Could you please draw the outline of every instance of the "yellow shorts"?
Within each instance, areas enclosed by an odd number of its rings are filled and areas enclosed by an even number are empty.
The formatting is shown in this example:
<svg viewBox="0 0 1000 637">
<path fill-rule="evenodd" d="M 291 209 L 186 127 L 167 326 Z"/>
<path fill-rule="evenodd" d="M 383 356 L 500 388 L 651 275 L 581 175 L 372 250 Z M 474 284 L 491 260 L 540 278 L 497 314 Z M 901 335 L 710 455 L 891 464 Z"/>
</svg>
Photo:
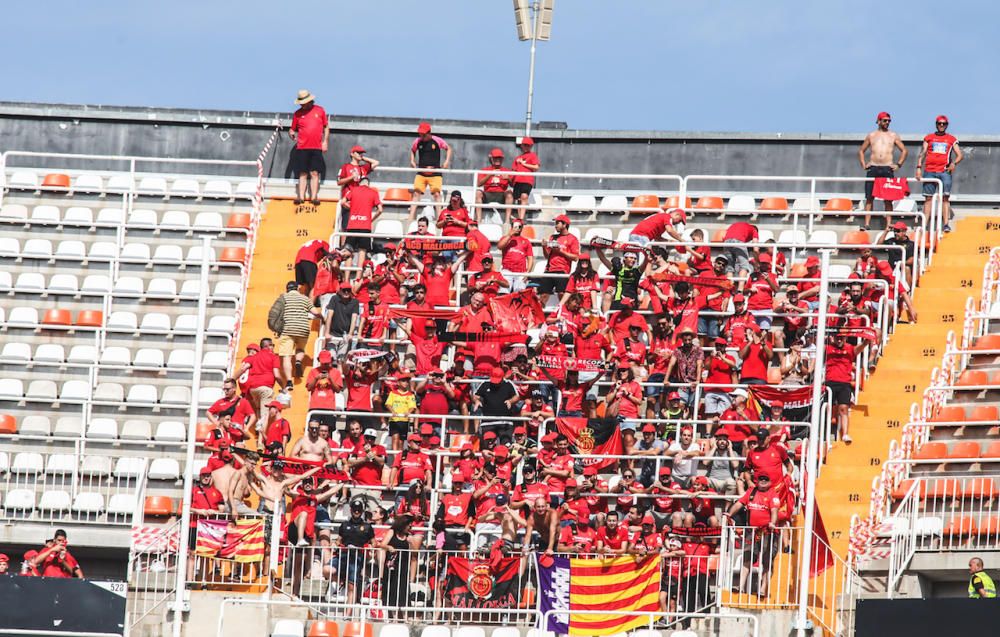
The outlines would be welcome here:
<svg viewBox="0 0 1000 637">
<path fill-rule="evenodd" d="M 295 337 L 282 335 L 275 341 L 275 354 L 280 357 L 290 356 L 294 355 L 297 351 L 304 351 L 307 344 L 308 337 Z"/>
<path fill-rule="evenodd" d="M 442 176 L 429 176 L 417 175 L 414 179 L 413 190 L 421 194 L 423 194 L 429 186 L 432 194 L 441 193 L 443 182 Z"/>
</svg>

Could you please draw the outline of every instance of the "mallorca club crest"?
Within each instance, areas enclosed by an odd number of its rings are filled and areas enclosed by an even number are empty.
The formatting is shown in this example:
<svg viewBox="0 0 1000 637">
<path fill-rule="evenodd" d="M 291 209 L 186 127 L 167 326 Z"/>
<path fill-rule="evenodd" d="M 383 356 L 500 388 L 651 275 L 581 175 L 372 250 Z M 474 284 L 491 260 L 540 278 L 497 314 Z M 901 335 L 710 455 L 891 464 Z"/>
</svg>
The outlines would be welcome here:
<svg viewBox="0 0 1000 637">
<path fill-rule="evenodd" d="M 476 598 L 481 600 L 488 599 L 491 595 L 494 585 L 494 580 L 490 568 L 488 564 L 478 564 L 472 570 L 472 575 L 469 584 L 469 590 Z"/>
<path fill-rule="evenodd" d="M 583 454 L 591 454 L 595 446 L 594 431 L 588 427 L 584 427 L 579 432 L 576 442 L 576 446 L 579 452 Z"/>
</svg>

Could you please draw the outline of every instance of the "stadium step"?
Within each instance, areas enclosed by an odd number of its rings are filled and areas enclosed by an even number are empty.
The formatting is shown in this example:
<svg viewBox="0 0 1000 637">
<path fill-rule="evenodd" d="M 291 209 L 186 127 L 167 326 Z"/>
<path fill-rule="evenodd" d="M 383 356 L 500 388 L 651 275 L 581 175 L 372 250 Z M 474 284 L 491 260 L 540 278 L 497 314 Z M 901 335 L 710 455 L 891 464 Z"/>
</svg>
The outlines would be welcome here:
<svg viewBox="0 0 1000 637">
<path fill-rule="evenodd" d="M 933 264 L 921 277 L 915 300 L 919 321 L 914 324 L 900 324 L 891 338 L 877 369 L 867 381 L 852 410 L 850 432 L 854 442 L 849 446 L 839 442 L 835 444 L 819 477 L 817 488 L 817 498 L 832 548 L 842 557 L 846 559 L 850 519 L 853 514 L 868 515 L 871 480 L 879 473 L 888 453 L 890 441 L 898 439 L 909 415 L 911 404 L 919 401 L 930 380 L 930 373 L 940 362 L 948 330 L 960 330 L 966 301 L 969 296 L 978 297 L 982 281 L 982 270 L 990 247 L 1000 243 L 1000 232 L 995 218 L 972 217 L 958 220 L 953 232 L 944 236 L 935 255 Z"/>
</svg>

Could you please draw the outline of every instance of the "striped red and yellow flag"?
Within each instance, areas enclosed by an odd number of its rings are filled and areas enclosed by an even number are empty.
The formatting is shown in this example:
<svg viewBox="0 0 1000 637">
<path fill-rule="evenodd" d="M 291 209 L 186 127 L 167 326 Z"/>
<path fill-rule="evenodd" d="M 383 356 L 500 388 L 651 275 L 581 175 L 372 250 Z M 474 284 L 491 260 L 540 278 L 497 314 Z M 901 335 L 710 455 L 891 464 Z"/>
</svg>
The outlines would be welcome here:
<svg viewBox="0 0 1000 637">
<path fill-rule="evenodd" d="M 262 561 L 265 551 L 265 544 L 264 521 L 260 520 L 242 519 L 237 522 L 237 532 L 241 536 L 235 548 L 234 561 L 240 563 L 258 562 Z"/>
<path fill-rule="evenodd" d="M 196 538 L 195 553 L 200 556 L 207 557 L 213 557 L 217 555 L 222 548 L 226 537 L 227 527 L 227 521 L 214 519 L 197 520 L 196 531 Z"/>
<path fill-rule="evenodd" d="M 659 612 L 660 559 L 658 554 L 641 558 L 634 556 L 611 558 L 573 558 L 570 565 L 569 634 L 575 636 L 602 636 L 625 632 L 639 626 L 649 625 L 649 615 L 633 616 L 625 615 L 621 612 Z M 581 613 L 573 611 L 604 611 L 600 613 Z"/>
</svg>

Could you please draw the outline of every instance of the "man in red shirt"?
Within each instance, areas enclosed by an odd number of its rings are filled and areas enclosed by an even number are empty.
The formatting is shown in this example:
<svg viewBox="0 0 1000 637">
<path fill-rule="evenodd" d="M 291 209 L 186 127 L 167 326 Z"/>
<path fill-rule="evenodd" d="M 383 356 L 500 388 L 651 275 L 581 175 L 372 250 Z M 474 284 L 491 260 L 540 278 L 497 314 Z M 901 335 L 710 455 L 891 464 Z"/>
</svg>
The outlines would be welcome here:
<svg viewBox="0 0 1000 637">
<path fill-rule="evenodd" d="M 749 326 L 749 337 L 740 350 L 739 355 L 742 361 L 740 380 L 741 384 L 767 384 L 768 366 L 773 355 L 773 351 L 766 335 L 762 333 L 761 328 L 754 323 Z"/>
<path fill-rule="evenodd" d="M 54 532 L 53 539 L 46 542 L 46 546 L 38 552 L 36 556 L 31 560 L 31 565 L 41 571 L 42 577 L 73 578 L 84 579 L 83 572 L 75 558 L 69 553 L 67 536 L 65 530 L 59 529 Z"/>
<path fill-rule="evenodd" d="M 212 471 L 208 465 L 200 470 L 198 480 L 192 487 L 190 510 L 191 514 L 190 519 L 189 548 L 187 570 L 189 580 L 193 579 L 196 560 L 195 554 L 197 519 L 204 517 L 219 517 L 225 511 L 223 495 L 213 486 Z"/>
<path fill-rule="evenodd" d="M 943 231 L 950 231 L 951 212 L 950 207 L 950 195 L 953 179 L 953 173 L 958 164 L 963 161 L 964 155 L 956 138 L 947 132 L 949 121 L 945 115 L 938 115 L 935 122 L 935 131 L 924 137 L 922 147 L 918 156 L 915 176 L 919 180 L 924 178 L 941 180 L 942 188 L 942 218 L 944 222 Z M 932 200 L 937 191 L 937 184 L 933 182 L 924 182 L 921 187 L 925 198 L 924 211 L 925 217 L 930 218 Z"/>
<path fill-rule="evenodd" d="M 500 294 L 500 288 L 509 288 L 511 284 L 505 279 L 501 273 L 494 269 L 494 259 L 488 253 L 481 258 L 481 264 L 482 270 L 472 274 L 469 279 L 469 287 L 472 291 L 484 293 L 487 302 Z"/>
<path fill-rule="evenodd" d="M 519 146 L 523 153 L 514 159 L 513 170 L 517 172 L 513 177 L 513 199 L 521 206 L 528 206 L 530 193 L 536 181 L 532 173 L 539 171 L 540 161 L 537 155 L 532 150 L 534 142 L 530 136 L 523 136 Z M 518 210 L 518 218 L 525 219 L 526 209 L 522 207 Z"/>
<path fill-rule="evenodd" d="M 290 425 L 286 418 L 281 417 L 281 412 L 283 408 L 283 404 L 277 401 L 272 401 L 264 406 L 268 409 L 264 434 L 264 441 L 265 447 L 269 449 L 276 445 L 280 446 L 282 455 L 291 437 Z"/>
<path fill-rule="evenodd" d="M 625 554 L 630 551 L 630 534 L 628 528 L 619 522 L 619 513 L 616 511 L 611 511 L 606 514 L 605 526 L 597 530 L 596 553 L 618 555 Z"/>
<path fill-rule="evenodd" d="M 832 344 L 827 344 L 825 352 L 825 384 L 831 391 L 839 435 L 845 444 L 850 444 L 852 440 L 848 433 L 850 410 L 853 398 L 853 388 L 854 384 L 853 367 L 856 356 L 855 346 L 846 343 L 846 334 L 837 332 L 832 339 Z"/>
<path fill-rule="evenodd" d="M 564 213 L 554 218 L 555 232 L 543 244 L 542 248 L 546 261 L 545 273 L 551 275 L 534 280 L 542 307 L 546 305 L 550 294 L 554 292 L 561 296 L 566 289 L 568 277 L 572 264 L 580 258 L 580 247 L 579 240 L 569 232 L 570 220 Z"/>
<path fill-rule="evenodd" d="M 683 236 L 677 230 L 675 226 L 687 222 L 685 210 L 677 208 L 670 211 L 664 211 L 655 213 L 646 217 L 635 226 L 629 235 L 629 242 L 641 246 L 645 246 L 654 241 L 663 241 L 664 232 L 676 241 L 683 241 Z"/>
<path fill-rule="evenodd" d="M 261 431 L 266 418 L 267 406 L 274 396 L 273 387 L 281 372 L 281 363 L 279 357 L 273 352 L 273 342 L 271 338 L 262 338 L 257 352 L 245 358 L 237 376 L 241 377 L 247 373 L 244 395 L 248 395 L 252 407 L 260 414 L 258 422 L 258 431 Z"/>
<path fill-rule="evenodd" d="M 740 574 L 739 592 L 747 592 L 751 564 L 758 563 L 762 573 L 759 578 L 758 597 L 766 597 L 773 560 L 777 553 L 778 545 L 775 530 L 778 520 L 778 512 L 782 504 L 781 498 L 773 489 L 768 475 L 763 473 L 757 477 L 757 486 L 749 490 L 729 507 L 728 511 L 723 514 L 724 523 L 732 520 L 733 515 L 745 508 L 748 512 L 748 524 L 756 530 L 751 539 L 744 538 L 743 563 Z"/>
<path fill-rule="evenodd" d="M 249 402 L 236 393 L 236 380 L 229 378 L 223 382 L 223 396 L 209 407 L 207 413 L 207 419 L 214 425 L 218 427 L 220 423 L 220 417 L 227 414 L 231 419 L 230 434 L 234 442 L 240 442 L 248 436 L 248 432 L 253 428 L 258 419 L 257 415 Z M 241 434 L 235 437 L 233 433 Z"/>
<path fill-rule="evenodd" d="M 386 449 L 381 445 L 376 444 L 377 432 L 370 428 L 364 431 L 364 443 L 353 450 L 348 459 L 347 464 L 355 483 L 359 486 L 381 486 L 382 482 L 381 478 L 382 470 L 386 460 Z"/>
<path fill-rule="evenodd" d="M 631 334 L 631 327 L 634 325 L 639 327 L 640 333 L 645 334 L 647 342 L 651 340 L 651 332 L 648 324 L 645 318 L 634 311 L 634 300 L 629 297 L 622 298 L 622 309 L 612 314 L 609 319 L 607 328 L 610 336 L 610 341 L 614 343 L 620 342 Z"/>
<path fill-rule="evenodd" d="M 314 239 L 304 243 L 297 252 L 294 265 L 295 275 L 295 282 L 304 294 L 309 294 L 313 288 L 318 272 L 318 263 L 329 255 L 329 244 L 324 240 Z"/>
<path fill-rule="evenodd" d="M 589 525 L 589 510 L 585 503 L 573 509 L 567 514 L 570 524 L 562 527 L 557 544 L 557 550 L 561 553 L 571 553 L 577 555 L 589 554 L 593 552 L 596 539 L 596 533 Z"/>
<path fill-rule="evenodd" d="M 782 485 L 786 474 L 790 475 L 794 472 L 794 467 L 783 445 L 772 444 L 769 428 L 761 427 L 755 433 L 755 445 L 748 451 L 745 465 L 749 483 L 754 483 L 759 476 L 763 474 L 767 475 L 772 485 Z"/>
<path fill-rule="evenodd" d="M 341 203 L 343 212 L 342 219 L 342 228 L 343 232 L 341 246 L 350 245 L 354 250 L 354 258 L 349 265 L 356 267 L 365 263 L 366 258 L 373 248 L 373 240 L 371 235 L 373 224 L 381 215 L 383 211 L 383 206 L 377 190 L 371 187 L 368 176 L 362 176 L 358 182 L 345 196 Z"/>
<path fill-rule="evenodd" d="M 433 471 L 433 466 L 429 455 L 423 452 L 420 447 L 422 439 L 418 433 L 410 433 L 407 438 L 407 449 L 397 455 L 390 474 L 389 486 L 407 486 L 412 481 L 418 479 L 423 480 L 424 484 L 430 484 Z"/>
<path fill-rule="evenodd" d="M 503 204 L 510 206 L 513 202 L 513 196 L 510 190 L 511 175 L 509 173 L 510 169 L 503 167 L 504 154 L 500 148 L 493 148 L 488 155 L 489 166 L 481 169 L 477 176 L 477 185 L 480 189 L 476 191 L 476 203 L 480 205 L 484 203 L 491 204 Z M 510 219 L 510 208 L 505 208 L 504 223 L 508 223 Z"/>
<path fill-rule="evenodd" d="M 534 265 L 533 247 L 530 240 L 522 236 L 525 221 L 515 218 L 511 225 L 511 230 L 499 240 L 497 246 L 502 255 L 501 266 L 502 271 L 518 275 L 509 277 L 511 284 L 511 292 L 516 292 L 525 289 L 528 280 L 523 275 L 531 271 Z"/>
<path fill-rule="evenodd" d="M 740 292 L 742 292 L 747 276 L 751 269 L 750 263 L 749 248 L 745 245 L 731 245 L 738 244 L 754 243 L 760 239 L 757 227 L 745 221 L 739 221 L 732 224 L 727 228 L 724 238 L 724 243 L 729 244 L 724 249 L 728 257 L 727 272 L 736 277 Z M 752 250 L 756 254 L 759 250 L 755 245 Z"/>
<path fill-rule="evenodd" d="M 297 195 L 294 202 L 296 206 L 311 198 L 313 205 L 319 206 L 319 174 L 325 171 L 325 163 L 323 155 L 328 149 L 329 123 L 325 110 L 315 103 L 315 97 L 307 90 L 299 90 L 295 103 L 301 107 L 293 114 L 289 135 L 296 145 L 290 161 L 294 173 L 298 175 Z"/>
<path fill-rule="evenodd" d="M 342 165 L 339 171 L 337 183 L 342 188 L 340 198 L 342 202 L 351 190 L 362 178 L 367 176 L 379 166 L 379 161 L 366 155 L 365 149 L 359 145 L 354 145 L 350 151 L 350 161 Z"/>
</svg>

